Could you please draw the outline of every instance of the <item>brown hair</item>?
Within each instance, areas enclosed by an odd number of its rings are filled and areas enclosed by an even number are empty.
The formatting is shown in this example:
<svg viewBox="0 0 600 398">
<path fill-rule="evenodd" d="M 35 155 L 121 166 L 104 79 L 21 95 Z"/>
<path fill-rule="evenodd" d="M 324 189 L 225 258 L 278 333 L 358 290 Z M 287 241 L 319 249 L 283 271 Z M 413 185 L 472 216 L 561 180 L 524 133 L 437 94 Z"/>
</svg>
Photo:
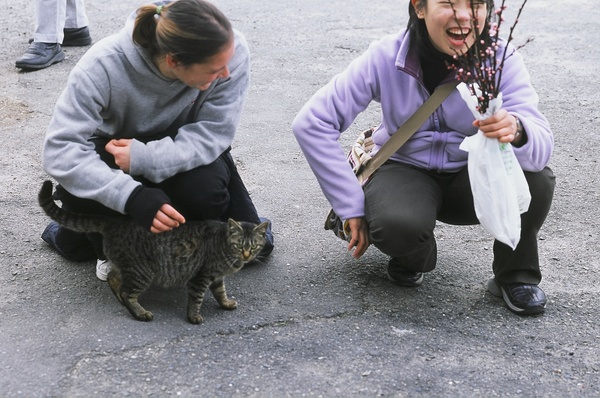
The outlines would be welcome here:
<svg viewBox="0 0 600 398">
<path fill-rule="evenodd" d="M 207 59 L 224 50 L 233 41 L 233 33 L 231 23 L 224 14 L 213 5 L 203 0 L 177 0 L 172 2 L 161 2 L 157 4 L 144 5 L 138 9 L 133 34 L 133 39 L 135 43 L 148 50 L 152 56 L 170 54 L 177 61 L 186 66 L 197 63 L 205 63 Z"/>
</svg>

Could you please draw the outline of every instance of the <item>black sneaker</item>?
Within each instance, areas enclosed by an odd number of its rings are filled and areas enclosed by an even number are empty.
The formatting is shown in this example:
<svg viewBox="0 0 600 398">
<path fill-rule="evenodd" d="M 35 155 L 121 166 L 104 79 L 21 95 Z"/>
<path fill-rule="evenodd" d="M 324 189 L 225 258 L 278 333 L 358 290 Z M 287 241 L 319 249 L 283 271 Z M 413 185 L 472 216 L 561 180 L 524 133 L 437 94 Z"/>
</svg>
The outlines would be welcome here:
<svg viewBox="0 0 600 398">
<path fill-rule="evenodd" d="M 396 284 L 403 287 L 416 287 L 421 285 L 423 280 L 423 272 L 415 272 L 404 270 L 395 258 L 391 258 L 388 263 L 387 273 L 389 278 Z"/>
<path fill-rule="evenodd" d="M 54 43 L 32 42 L 24 55 L 16 60 L 16 67 L 31 70 L 37 70 L 45 68 L 55 63 L 61 62 L 65 57 L 64 53 L 60 44 Z"/>
<path fill-rule="evenodd" d="M 487 288 L 490 293 L 497 297 L 502 297 L 509 309 L 513 312 L 520 315 L 529 315 L 544 313 L 547 300 L 544 291 L 535 284 L 512 283 L 506 284 L 498 284 L 493 277 L 488 281 Z"/>
<path fill-rule="evenodd" d="M 89 32 L 88 27 L 84 27 L 80 28 L 64 28 L 64 37 L 62 45 L 65 46 L 86 46 L 92 43 L 92 39 Z"/>
</svg>

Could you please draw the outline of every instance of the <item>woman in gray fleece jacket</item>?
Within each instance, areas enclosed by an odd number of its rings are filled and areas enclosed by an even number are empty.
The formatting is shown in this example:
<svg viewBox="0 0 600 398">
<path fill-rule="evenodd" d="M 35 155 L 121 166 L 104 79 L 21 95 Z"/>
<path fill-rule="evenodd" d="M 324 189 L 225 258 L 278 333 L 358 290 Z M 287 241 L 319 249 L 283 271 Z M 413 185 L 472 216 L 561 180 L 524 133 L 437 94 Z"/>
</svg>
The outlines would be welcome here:
<svg viewBox="0 0 600 398">
<path fill-rule="evenodd" d="M 249 83 L 249 50 L 242 34 L 234 30 L 226 17 L 214 6 L 202 0 L 180 0 L 176 1 L 158 1 L 141 7 L 130 16 L 121 32 L 98 42 L 82 57 L 69 76 L 67 86 L 58 99 L 46 137 L 43 152 L 43 169 L 59 183 L 55 196 L 67 209 L 85 213 L 128 214 L 150 231 L 158 233 L 175 228 L 186 220 L 223 219 L 230 217 L 237 220 L 259 223 L 259 217 L 229 153 L 243 107 Z M 105 281 L 110 265 L 104 258 L 99 237 L 80 235 L 51 223 L 43 233 L 42 238 L 65 257 L 77 261 L 98 257 L 97 276 Z M 262 255 L 270 254 L 273 245 L 267 245 Z"/>
</svg>

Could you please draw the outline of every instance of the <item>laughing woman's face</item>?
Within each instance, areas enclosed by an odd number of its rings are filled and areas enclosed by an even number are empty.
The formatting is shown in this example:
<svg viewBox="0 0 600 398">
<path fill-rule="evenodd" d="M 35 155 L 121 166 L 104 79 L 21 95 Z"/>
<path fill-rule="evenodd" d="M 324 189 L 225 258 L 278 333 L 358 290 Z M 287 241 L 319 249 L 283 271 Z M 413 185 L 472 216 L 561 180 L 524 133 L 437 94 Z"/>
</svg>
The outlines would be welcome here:
<svg viewBox="0 0 600 398">
<path fill-rule="evenodd" d="M 466 52 L 474 42 L 475 36 L 473 29 L 475 24 L 478 26 L 480 32 L 484 27 L 485 21 L 487 14 L 487 7 L 484 0 L 473 0 L 473 5 L 475 12 L 475 16 L 473 14 L 470 0 L 412 0 L 413 5 L 419 18 L 424 20 L 430 38 L 434 47 L 440 51 L 449 55 L 461 54 Z"/>
</svg>

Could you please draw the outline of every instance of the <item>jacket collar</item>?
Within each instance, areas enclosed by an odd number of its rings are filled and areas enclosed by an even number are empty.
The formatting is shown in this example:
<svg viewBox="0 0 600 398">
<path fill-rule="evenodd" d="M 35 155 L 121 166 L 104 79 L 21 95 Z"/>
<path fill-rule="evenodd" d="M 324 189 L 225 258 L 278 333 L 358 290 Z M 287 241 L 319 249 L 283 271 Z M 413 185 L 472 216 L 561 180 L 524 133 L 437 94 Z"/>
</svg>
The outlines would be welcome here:
<svg viewBox="0 0 600 398">
<path fill-rule="evenodd" d="M 411 46 L 410 33 L 406 28 L 400 34 L 400 46 L 395 63 L 397 69 L 408 74 L 416 79 L 423 84 L 423 72 L 419 55 L 417 50 Z M 440 84 L 446 83 L 454 79 L 454 74 L 449 73 L 448 75 Z"/>
<path fill-rule="evenodd" d="M 419 57 L 417 51 L 410 46 L 410 32 L 405 28 L 400 34 L 400 47 L 396 59 L 395 64 L 398 70 L 402 71 L 412 76 L 422 82 L 422 71 Z"/>
</svg>

